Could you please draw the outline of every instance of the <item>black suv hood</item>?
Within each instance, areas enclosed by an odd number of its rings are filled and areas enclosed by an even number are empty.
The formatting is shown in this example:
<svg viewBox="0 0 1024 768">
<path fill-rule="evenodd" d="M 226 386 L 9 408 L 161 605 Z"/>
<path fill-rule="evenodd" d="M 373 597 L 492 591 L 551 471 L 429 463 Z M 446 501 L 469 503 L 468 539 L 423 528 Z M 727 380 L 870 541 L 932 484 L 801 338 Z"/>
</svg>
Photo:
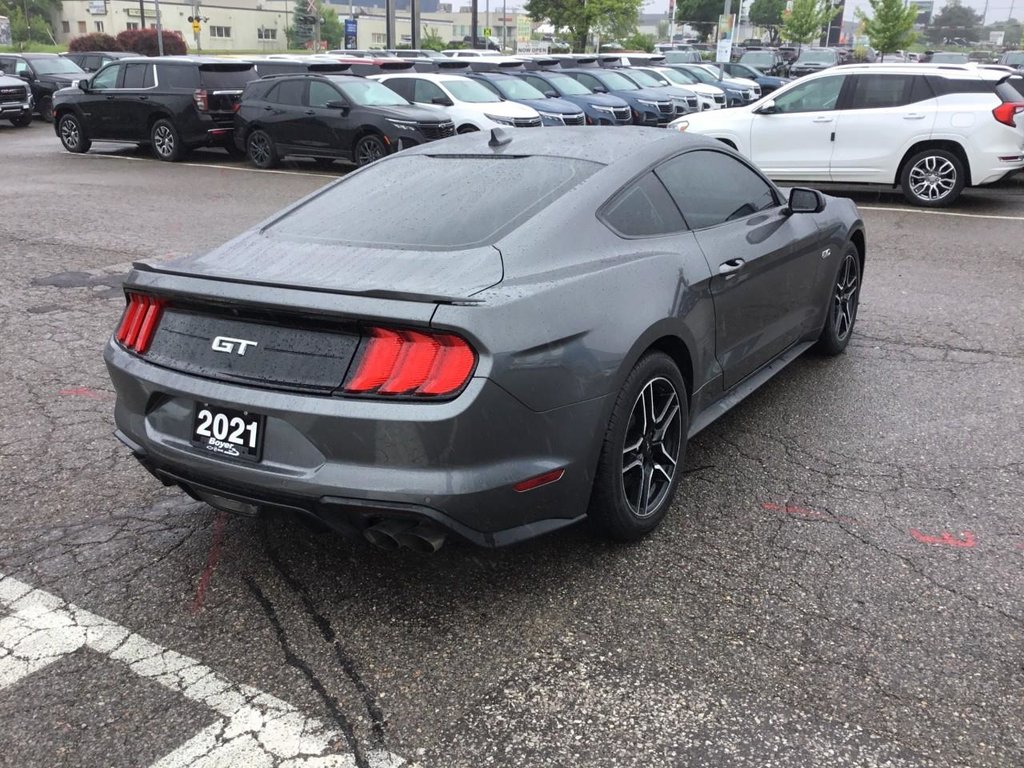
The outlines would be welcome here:
<svg viewBox="0 0 1024 768">
<path fill-rule="evenodd" d="M 411 120 L 434 123 L 451 122 L 451 118 L 446 114 L 433 110 L 413 105 L 400 105 L 391 107 L 379 106 L 365 107 L 361 108 L 383 117 L 401 120 Z"/>
</svg>

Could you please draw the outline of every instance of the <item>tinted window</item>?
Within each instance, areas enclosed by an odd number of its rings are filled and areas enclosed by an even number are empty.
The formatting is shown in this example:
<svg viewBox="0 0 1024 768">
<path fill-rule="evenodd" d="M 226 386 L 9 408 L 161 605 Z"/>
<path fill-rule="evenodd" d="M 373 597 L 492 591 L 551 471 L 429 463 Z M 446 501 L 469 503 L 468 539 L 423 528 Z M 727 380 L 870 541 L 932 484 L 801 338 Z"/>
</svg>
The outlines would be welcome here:
<svg viewBox="0 0 1024 768">
<path fill-rule="evenodd" d="M 267 98 L 268 101 L 288 106 L 302 106 L 304 102 L 305 84 L 305 80 L 289 80 L 279 83 L 270 93 Z"/>
<path fill-rule="evenodd" d="M 585 95 L 591 92 L 586 86 L 567 75 L 561 74 L 549 76 L 548 81 L 560 90 L 564 95 Z"/>
<path fill-rule="evenodd" d="M 421 249 L 460 249 L 489 244 L 523 223 L 601 168 L 599 164 L 565 158 L 545 157 L 439 157 L 398 155 L 365 171 L 350 175 L 270 227 L 269 234 L 310 241 L 363 245 L 378 248 Z M 437 210 L 450 211 L 450 215 L 437 215 Z"/>
<path fill-rule="evenodd" d="M 123 82 L 121 87 L 126 88 L 144 88 L 153 86 L 152 71 L 152 65 L 146 64 L 126 64 Z"/>
<path fill-rule="evenodd" d="M 310 81 L 308 94 L 309 106 L 319 108 L 326 108 L 327 104 L 334 101 L 340 101 L 341 97 L 337 90 L 328 84 L 318 81 Z M 394 96 L 393 92 L 387 91 Z M 380 88 L 384 87 L 377 84 Z"/>
<path fill-rule="evenodd" d="M 574 76 L 577 81 L 584 86 L 592 91 L 596 89 L 604 90 L 604 88 L 596 78 L 590 75 L 581 73 L 574 74 Z"/>
<path fill-rule="evenodd" d="M 544 94 L 553 93 L 557 93 L 552 86 L 541 78 L 533 76 L 523 78 L 525 81 Z"/>
<path fill-rule="evenodd" d="M 435 83 L 417 78 L 414 82 L 414 96 L 413 101 L 429 104 L 436 98 L 447 99 L 447 97 L 441 89 Z"/>
<path fill-rule="evenodd" d="M 416 81 L 408 78 L 392 78 L 382 83 L 387 87 L 409 101 L 416 101 L 414 91 Z"/>
<path fill-rule="evenodd" d="M 157 64 L 157 76 L 161 87 L 176 88 L 194 89 L 199 87 L 199 81 L 198 72 L 194 66 L 185 66 L 163 65 Z"/>
<path fill-rule="evenodd" d="M 259 77 L 251 65 L 244 65 L 244 68 L 236 67 L 229 68 L 221 67 L 210 69 L 203 68 L 199 70 L 202 87 L 213 90 L 242 90 L 248 82 Z"/>
<path fill-rule="evenodd" d="M 663 235 L 684 230 L 685 226 L 682 216 L 663 185 L 653 173 L 648 173 L 614 198 L 603 211 L 603 219 L 619 234 L 632 237 L 639 237 Z"/>
<path fill-rule="evenodd" d="M 857 76 L 854 80 L 849 109 L 872 109 L 898 107 L 931 97 L 931 92 L 923 76 L 871 74 Z"/>
<path fill-rule="evenodd" d="M 677 204 L 690 228 L 699 229 L 718 225 L 724 222 L 741 218 L 778 205 L 774 191 L 766 181 L 739 160 L 723 153 L 710 150 L 698 150 L 682 155 L 661 165 L 656 172 Z"/>
<path fill-rule="evenodd" d="M 845 76 L 831 76 L 816 79 L 797 85 L 790 90 L 774 97 L 776 112 L 785 113 L 832 110 L 836 107 Z"/>
<path fill-rule="evenodd" d="M 114 64 L 103 69 L 94 76 L 91 82 L 91 87 L 95 89 L 105 89 L 117 87 L 118 77 L 123 65 Z"/>
</svg>

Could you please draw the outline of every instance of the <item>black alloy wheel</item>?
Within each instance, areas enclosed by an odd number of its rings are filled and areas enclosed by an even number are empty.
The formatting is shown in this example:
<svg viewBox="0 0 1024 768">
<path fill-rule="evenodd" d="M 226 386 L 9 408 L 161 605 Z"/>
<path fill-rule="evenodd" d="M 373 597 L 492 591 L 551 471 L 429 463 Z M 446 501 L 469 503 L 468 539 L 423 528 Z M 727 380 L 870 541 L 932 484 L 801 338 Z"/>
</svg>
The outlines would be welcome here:
<svg viewBox="0 0 1024 768">
<path fill-rule="evenodd" d="M 354 155 L 356 165 L 362 167 L 383 157 L 387 154 L 387 149 L 383 141 L 379 136 L 370 134 L 360 139 L 355 146 Z"/>
<path fill-rule="evenodd" d="M 80 122 L 77 116 L 73 114 L 66 114 L 61 117 L 58 124 L 58 132 L 62 143 L 66 150 L 72 153 L 84 153 L 88 151 L 91 146 L 91 141 L 85 136 Z"/>
<path fill-rule="evenodd" d="M 250 134 L 246 143 L 249 160 L 258 168 L 265 169 L 272 168 L 277 165 L 278 157 L 275 145 L 270 135 L 260 128 Z"/>
<path fill-rule="evenodd" d="M 816 350 L 827 355 L 837 355 L 843 352 L 848 344 L 856 322 L 861 281 L 861 273 L 859 255 L 855 245 L 849 244 L 845 251 L 832 288 L 826 322 L 816 346 Z"/>
<path fill-rule="evenodd" d="M 655 529 L 668 511 L 682 474 L 682 463 L 688 431 L 688 401 L 682 376 L 671 358 L 660 352 L 652 352 L 642 358 L 627 378 L 616 401 L 603 446 L 589 511 L 590 518 L 603 532 L 613 538 L 626 541 L 638 539 Z"/>
<path fill-rule="evenodd" d="M 151 130 L 151 144 L 153 152 L 156 158 L 163 161 L 172 162 L 180 160 L 185 154 L 177 129 L 170 120 L 163 118 L 156 121 Z"/>
</svg>

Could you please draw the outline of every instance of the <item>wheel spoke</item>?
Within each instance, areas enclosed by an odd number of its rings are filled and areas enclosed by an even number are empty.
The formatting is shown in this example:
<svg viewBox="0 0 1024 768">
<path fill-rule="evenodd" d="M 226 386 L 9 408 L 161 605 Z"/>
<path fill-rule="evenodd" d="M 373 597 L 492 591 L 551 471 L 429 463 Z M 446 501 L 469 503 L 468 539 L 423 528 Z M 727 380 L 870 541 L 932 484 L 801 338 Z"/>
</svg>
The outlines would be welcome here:
<svg viewBox="0 0 1024 768">
<path fill-rule="evenodd" d="M 643 436 L 637 439 L 635 443 L 627 446 L 623 449 L 623 455 L 635 452 L 640 449 L 643 442 Z"/>
<path fill-rule="evenodd" d="M 672 465 L 673 471 L 677 464 L 676 459 L 672 456 L 666 448 L 664 443 L 659 443 L 657 446 L 661 454 L 662 458 L 668 461 Z"/>
<path fill-rule="evenodd" d="M 648 513 L 648 509 L 651 503 L 651 488 L 653 477 L 653 467 L 644 465 L 643 474 L 640 491 L 640 497 L 637 509 L 637 514 L 642 517 L 646 517 Z"/>
<path fill-rule="evenodd" d="M 624 466 L 622 473 L 624 475 L 634 470 L 639 467 L 639 468 L 643 469 L 644 465 L 643 461 L 638 455 L 628 465 Z"/>
</svg>

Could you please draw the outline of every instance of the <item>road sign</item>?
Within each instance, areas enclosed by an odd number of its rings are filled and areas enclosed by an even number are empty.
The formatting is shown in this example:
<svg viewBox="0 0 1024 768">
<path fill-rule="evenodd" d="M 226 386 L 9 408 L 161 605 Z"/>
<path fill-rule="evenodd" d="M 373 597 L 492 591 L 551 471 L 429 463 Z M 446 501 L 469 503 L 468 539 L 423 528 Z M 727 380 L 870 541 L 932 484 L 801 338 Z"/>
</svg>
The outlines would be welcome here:
<svg viewBox="0 0 1024 768">
<path fill-rule="evenodd" d="M 200 31 L 201 26 L 199 21 L 193 21 L 192 24 L 192 30 L 194 34 L 198 34 Z"/>
<path fill-rule="evenodd" d="M 489 38 L 492 34 L 492 29 L 488 27 L 483 28 L 483 36 Z"/>
<path fill-rule="evenodd" d="M 357 19 L 344 19 L 344 48 L 347 50 L 352 50 L 357 48 Z"/>
</svg>

